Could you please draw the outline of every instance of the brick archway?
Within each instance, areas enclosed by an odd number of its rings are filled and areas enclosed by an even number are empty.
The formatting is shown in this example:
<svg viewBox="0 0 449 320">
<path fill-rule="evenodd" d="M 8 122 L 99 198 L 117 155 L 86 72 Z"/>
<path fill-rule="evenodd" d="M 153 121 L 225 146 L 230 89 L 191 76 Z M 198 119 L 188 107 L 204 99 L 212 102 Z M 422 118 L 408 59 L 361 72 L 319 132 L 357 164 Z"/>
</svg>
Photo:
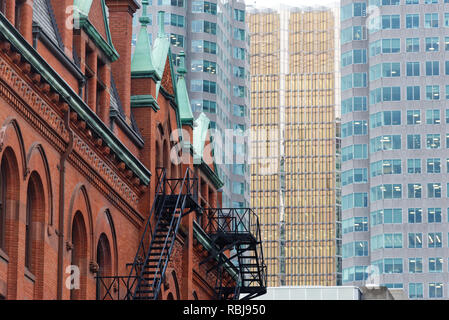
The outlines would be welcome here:
<svg viewBox="0 0 449 320">
<path fill-rule="evenodd" d="M 42 221 L 42 222 L 52 226 L 54 222 L 53 207 L 53 194 L 52 179 L 49 165 L 47 157 L 45 151 L 43 147 L 40 143 L 34 143 L 30 147 L 26 156 L 26 172 L 30 173 L 34 171 L 38 172 L 41 180 L 42 186 L 42 193 L 44 197 L 45 205 L 46 210 L 45 211 L 46 215 Z"/>
<path fill-rule="evenodd" d="M 86 299 L 87 274 L 88 254 L 87 250 L 88 246 L 86 226 L 84 221 L 83 214 L 79 211 L 77 211 L 74 216 L 72 225 L 71 240 L 72 245 L 71 250 L 70 265 L 78 267 L 80 276 L 79 281 L 79 288 L 75 288 L 70 291 L 70 300 L 79 300 Z"/>
<path fill-rule="evenodd" d="M 16 244 L 18 242 L 19 228 L 18 222 L 20 194 L 20 187 L 19 168 L 15 152 L 11 147 L 7 147 L 4 151 L 1 160 L 0 168 L 1 174 L 0 178 L 1 186 L 1 200 L 2 204 L 0 217 L 1 223 L 0 247 L 4 254 L 8 256 L 9 261 L 6 267 L 7 279 L 6 284 L 0 285 L 0 289 L 4 290 L 0 294 L 9 299 L 17 299 L 17 283 L 16 281 L 19 256 Z"/>
<path fill-rule="evenodd" d="M 34 290 L 34 299 L 43 299 L 44 271 L 43 257 L 45 243 L 44 238 L 46 205 L 44 189 L 41 177 L 36 171 L 33 171 L 30 176 L 27 188 L 26 211 L 25 226 L 26 224 L 25 237 L 25 267 L 35 277 Z"/>
<path fill-rule="evenodd" d="M 97 277 L 107 277 L 112 275 L 112 262 L 111 247 L 108 238 L 105 233 L 102 233 L 99 238 L 97 245 L 96 254 L 96 261 L 98 266 Z M 96 295 L 102 299 L 105 295 L 106 290 L 104 286 L 97 286 L 98 291 Z M 111 280 L 109 279 L 104 279 L 104 284 L 108 287 Z"/>
<path fill-rule="evenodd" d="M 96 221 L 94 227 L 94 243 L 98 245 L 102 236 L 104 236 L 107 240 L 109 245 L 109 249 L 111 260 L 111 266 L 110 275 L 117 275 L 118 271 L 118 254 L 117 237 L 114 220 L 113 220 L 111 212 L 108 208 L 104 207 L 100 211 L 96 218 Z M 95 253 L 95 260 L 98 261 L 98 250 Z"/>
</svg>

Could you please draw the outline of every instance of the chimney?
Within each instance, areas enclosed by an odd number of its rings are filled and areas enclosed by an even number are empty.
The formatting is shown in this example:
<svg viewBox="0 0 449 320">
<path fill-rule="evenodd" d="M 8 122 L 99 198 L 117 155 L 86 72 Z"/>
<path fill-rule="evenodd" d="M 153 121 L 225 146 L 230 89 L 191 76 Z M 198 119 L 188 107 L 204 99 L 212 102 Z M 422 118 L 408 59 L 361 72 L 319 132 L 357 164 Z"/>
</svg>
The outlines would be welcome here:
<svg viewBox="0 0 449 320">
<path fill-rule="evenodd" d="M 109 23 L 111 34 L 113 44 L 119 55 L 118 61 L 112 63 L 112 72 L 123 109 L 126 117 L 126 121 L 130 124 L 130 116 L 131 112 L 130 108 L 131 92 L 131 53 L 132 31 L 132 25 L 133 15 L 139 7 L 137 0 L 105 0 L 109 10 Z"/>
<path fill-rule="evenodd" d="M 53 11 L 58 29 L 59 33 L 60 33 L 65 52 L 66 55 L 71 58 L 73 57 L 73 18 L 71 21 L 69 20 L 73 15 L 73 0 L 50 0 L 50 6 Z"/>
</svg>

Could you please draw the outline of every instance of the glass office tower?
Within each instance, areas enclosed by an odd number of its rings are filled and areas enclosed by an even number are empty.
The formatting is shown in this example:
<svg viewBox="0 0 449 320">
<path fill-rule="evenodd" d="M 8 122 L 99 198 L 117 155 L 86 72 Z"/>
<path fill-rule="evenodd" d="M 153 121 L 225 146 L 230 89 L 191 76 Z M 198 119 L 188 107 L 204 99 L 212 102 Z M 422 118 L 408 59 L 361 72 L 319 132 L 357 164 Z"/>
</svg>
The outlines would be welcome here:
<svg viewBox="0 0 449 320">
<path fill-rule="evenodd" d="M 246 132 L 249 127 L 249 63 L 248 59 L 249 41 L 245 18 L 245 4 L 243 0 L 221 0 L 199 1 L 175 0 L 151 0 L 147 11 L 152 24 L 148 26 L 150 42 L 158 36 L 158 11 L 164 11 L 164 30 L 171 41 L 171 50 L 175 67 L 179 61 L 177 57 L 180 51 L 186 52 L 186 68 L 188 72 L 186 78 L 191 103 L 195 118 L 203 111 L 211 121 L 211 128 L 217 130 L 218 134 L 215 138 L 214 147 L 215 158 L 220 176 L 225 184 L 223 188 L 223 207 L 249 207 L 249 164 L 244 156 L 248 154 Z M 138 18 L 141 14 L 141 10 L 136 13 L 133 42 L 134 44 L 139 30 Z"/>
<path fill-rule="evenodd" d="M 339 49 L 336 16 L 334 11 L 328 8 L 292 8 L 282 6 L 279 10 L 248 8 L 248 18 L 251 42 L 250 52 L 251 70 L 251 205 L 259 215 L 261 223 L 265 260 L 268 267 L 268 286 L 327 285 L 341 285 L 340 227 L 339 182 L 338 169 L 339 164 L 338 93 L 338 87 L 334 84 L 339 81 L 338 66 L 334 63 Z"/>
<path fill-rule="evenodd" d="M 361 1 L 341 0 L 341 96 L 342 178 L 343 284 L 379 283 L 394 288 L 403 288 L 411 299 L 445 298 L 449 297 L 448 278 L 448 235 L 449 155 L 447 151 L 449 146 L 449 110 L 447 104 L 449 97 L 449 54 L 449 3 L 445 0 L 379 0 Z"/>
</svg>

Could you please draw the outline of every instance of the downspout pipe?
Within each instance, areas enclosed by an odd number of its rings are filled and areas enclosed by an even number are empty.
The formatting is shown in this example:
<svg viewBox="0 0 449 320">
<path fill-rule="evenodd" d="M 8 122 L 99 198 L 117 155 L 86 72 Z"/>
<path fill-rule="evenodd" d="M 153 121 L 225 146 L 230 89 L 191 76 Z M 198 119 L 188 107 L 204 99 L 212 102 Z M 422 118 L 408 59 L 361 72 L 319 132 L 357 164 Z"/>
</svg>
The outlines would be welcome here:
<svg viewBox="0 0 449 320">
<path fill-rule="evenodd" d="M 59 221 L 58 230 L 58 256 L 57 291 L 57 299 L 62 301 L 63 286 L 64 282 L 63 280 L 64 246 L 64 215 L 65 205 L 64 207 L 65 199 L 65 169 L 66 162 L 69 156 L 73 149 L 73 132 L 70 127 L 70 108 L 64 113 L 64 125 L 69 134 L 69 140 L 68 145 L 65 152 L 61 155 L 59 167 L 60 174 L 59 193 L 59 214 L 58 223 Z"/>
</svg>

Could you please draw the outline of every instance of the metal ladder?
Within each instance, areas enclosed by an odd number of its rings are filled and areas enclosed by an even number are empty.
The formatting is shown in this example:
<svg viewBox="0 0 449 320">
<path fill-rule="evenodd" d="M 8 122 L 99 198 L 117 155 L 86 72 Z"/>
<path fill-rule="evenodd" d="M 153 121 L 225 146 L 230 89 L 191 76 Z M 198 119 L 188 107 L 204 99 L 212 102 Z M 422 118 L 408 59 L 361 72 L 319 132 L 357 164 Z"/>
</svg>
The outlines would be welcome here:
<svg viewBox="0 0 449 320">
<path fill-rule="evenodd" d="M 168 179 L 166 176 L 166 169 L 160 168 L 158 174 L 158 182 L 155 197 L 150 215 L 146 224 L 138 250 L 136 254 L 128 280 L 129 288 L 132 288 L 128 299 L 135 300 L 157 300 L 164 280 L 165 272 L 169 263 L 182 218 L 187 214 L 197 209 L 194 199 L 196 179 L 193 179 L 190 169 L 187 170 L 183 179 Z M 154 213 L 156 222 L 153 231 L 150 221 Z"/>
</svg>

